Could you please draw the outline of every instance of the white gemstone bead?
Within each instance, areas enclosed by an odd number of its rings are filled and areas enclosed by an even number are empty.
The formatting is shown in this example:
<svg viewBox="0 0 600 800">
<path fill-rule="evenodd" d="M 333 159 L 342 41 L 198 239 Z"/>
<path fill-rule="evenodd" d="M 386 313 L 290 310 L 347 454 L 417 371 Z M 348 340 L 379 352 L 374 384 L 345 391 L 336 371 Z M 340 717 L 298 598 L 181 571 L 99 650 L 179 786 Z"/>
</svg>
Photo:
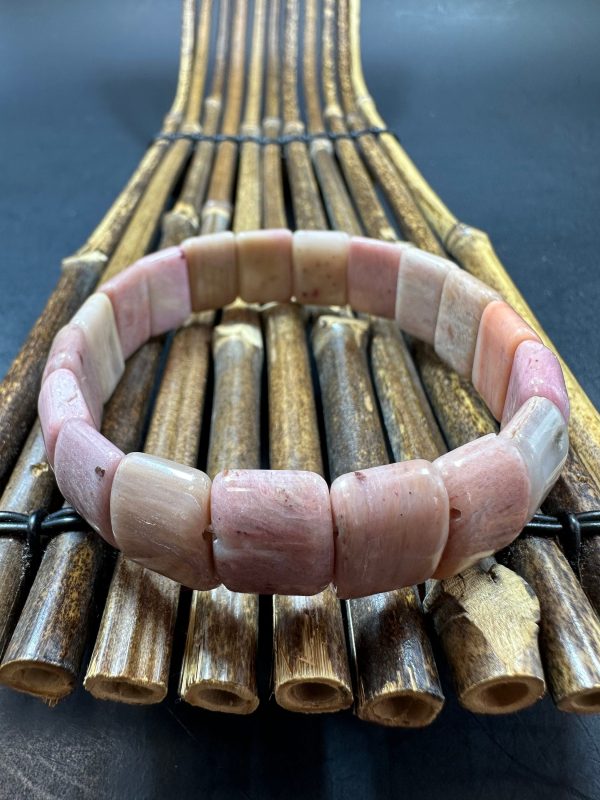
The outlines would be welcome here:
<svg viewBox="0 0 600 800">
<path fill-rule="evenodd" d="M 101 389 L 103 402 L 109 399 L 122 376 L 125 368 L 122 348 L 111 301 L 107 295 L 102 292 L 96 292 L 89 297 L 73 317 L 71 323 L 82 330 L 89 346 L 90 354 Z"/>
</svg>

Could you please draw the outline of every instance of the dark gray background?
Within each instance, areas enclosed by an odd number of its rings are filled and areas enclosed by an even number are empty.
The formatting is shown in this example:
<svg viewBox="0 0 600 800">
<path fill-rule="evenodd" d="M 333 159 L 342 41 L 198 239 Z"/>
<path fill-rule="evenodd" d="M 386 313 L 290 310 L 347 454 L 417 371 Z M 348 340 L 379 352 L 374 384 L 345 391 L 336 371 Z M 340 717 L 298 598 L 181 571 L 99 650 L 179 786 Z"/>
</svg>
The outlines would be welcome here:
<svg viewBox="0 0 600 800">
<path fill-rule="evenodd" d="M 460 218 L 489 232 L 504 263 L 594 402 L 600 404 L 597 243 L 600 109 L 600 4 L 591 0 L 456 0 L 367 1 L 362 12 L 366 77 L 382 113 L 437 191 Z M 37 701 L 0 690 L 0 797 L 160 797 L 199 794 L 210 798 L 391 797 L 500 798 L 600 797 L 598 719 L 560 715 L 548 700 L 517 716 L 498 719 L 475 717 L 457 706 L 446 674 L 448 703 L 439 720 L 425 731 L 390 731 L 364 725 L 348 715 L 305 719 L 279 710 L 265 695 L 258 714 L 242 719 L 212 715 L 171 700 L 156 708 L 136 709 L 93 701 L 82 690 L 52 711 Z M 176 72 L 180 6 L 173 0 L 4 1 L 0 7 L 0 178 L 3 191 L 0 195 L 0 373 L 4 373 L 56 281 L 60 259 L 82 243 L 125 182 L 170 103 Z"/>
</svg>

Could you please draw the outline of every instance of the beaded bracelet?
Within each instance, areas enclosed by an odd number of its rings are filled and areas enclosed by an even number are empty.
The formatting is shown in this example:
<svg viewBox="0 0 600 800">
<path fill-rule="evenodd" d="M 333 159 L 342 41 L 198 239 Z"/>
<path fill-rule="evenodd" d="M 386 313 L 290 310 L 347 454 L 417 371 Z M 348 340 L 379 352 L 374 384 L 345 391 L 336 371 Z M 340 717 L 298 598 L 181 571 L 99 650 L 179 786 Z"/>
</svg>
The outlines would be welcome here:
<svg viewBox="0 0 600 800">
<path fill-rule="evenodd" d="M 496 292 L 449 261 L 404 243 L 389 243 L 333 232 L 269 230 L 234 234 L 228 232 L 188 239 L 181 245 L 143 258 L 95 292 L 54 339 L 43 377 L 38 407 L 46 448 L 60 491 L 97 532 L 130 558 L 189 587 L 206 590 L 223 583 L 232 591 L 308 595 L 334 584 L 341 598 L 360 597 L 455 574 L 509 544 L 534 514 L 559 475 L 567 455 L 569 403 L 559 361 L 534 332 Z M 384 465 L 339 476 L 329 488 L 323 477 L 307 471 L 225 470 L 211 480 L 204 472 L 144 453 L 124 454 L 99 433 L 103 407 L 124 372 L 124 361 L 149 338 L 180 326 L 192 312 L 221 308 L 239 297 L 250 303 L 283 302 L 295 297 L 301 303 L 350 306 L 358 312 L 394 318 L 402 330 L 430 344 L 448 365 L 470 379 L 501 426 L 501 433 L 484 436 L 430 462 L 420 460 Z"/>
</svg>

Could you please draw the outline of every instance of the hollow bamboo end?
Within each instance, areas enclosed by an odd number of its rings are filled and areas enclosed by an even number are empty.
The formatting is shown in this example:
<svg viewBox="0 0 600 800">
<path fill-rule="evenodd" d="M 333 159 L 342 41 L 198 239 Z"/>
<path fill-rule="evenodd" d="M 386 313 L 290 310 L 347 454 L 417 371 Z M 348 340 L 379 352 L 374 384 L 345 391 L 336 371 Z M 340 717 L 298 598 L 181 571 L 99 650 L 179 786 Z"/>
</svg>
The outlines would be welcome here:
<svg viewBox="0 0 600 800">
<path fill-rule="evenodd" d="M 544 680 L 537 676 L 523 674 L 510 677 L 492 678 L 471 686 L 459 695 L 459 701 L 463 707 L 475 713 L 499 715 L 513 713 L 524 709 L 534 704 L 543 697 L 545 690 Z"/>
<path fill-rule="evenodd" d="M 556 701 L 557 708 L 564 712 L 582 714 L 595 714 L 600 713 L 600 685 L 573 693 L 561 699 Z"/>
<path fill-rule="evenodd" d="M 2 664 L 0 668 L 0 682 L 11 689 L 37 697 L 49 703 L 54 704 L 68 695 L 75 689 L 76 675 L 69 671 L 59 666 L 28 659 L 19 659 Z"/>
<path fill-rule="evenodd" d="M 123 676 L 100 675 L 87 676 L 84 681 L 84 688 L 98 700 L 109 700 L 134 705 L 147 705 L 158 704 L 166 698 L 167 692 L 167 685 L 160 683 L 149 682 L 145 684 L 141 683 L 138 675 L 134 680 Z"/>
<path fill-rule="evenodd" d="M 289 711 L 308 714 L 321 713 L 331 713 L 347 709 L 352 705 L 353 697 L 349 687 L 339 681 L 322 678 L 307 679 L 300 678 L 287 680 L 275 688 L 275 701 L 283 708 Z"/>
<path fill-rule="evenodd" d="M 189 686 L 182 695 L 182 699 L 191 705 L 203 708 L 207 710 L 240 715 L 247 715 L 253 713 L 259 705 L 259 697 L 243 685 L 231 682 L 230 683 L 214 680 L 206 680 L 199 683 L 195 683 Z"/>
<path fill-rule="evenodd" d="M 360 704 L 357 709 L 357 716 L 363 720 L 391 727 L 420 728 L 425 727 L 432 723 L 439 714 L 444 704 L 444 698 L 438 695 L 425 693 L 416 693 L 411 690 L 403 690 L 379 696 L 370 701 Z"/>
</svg>

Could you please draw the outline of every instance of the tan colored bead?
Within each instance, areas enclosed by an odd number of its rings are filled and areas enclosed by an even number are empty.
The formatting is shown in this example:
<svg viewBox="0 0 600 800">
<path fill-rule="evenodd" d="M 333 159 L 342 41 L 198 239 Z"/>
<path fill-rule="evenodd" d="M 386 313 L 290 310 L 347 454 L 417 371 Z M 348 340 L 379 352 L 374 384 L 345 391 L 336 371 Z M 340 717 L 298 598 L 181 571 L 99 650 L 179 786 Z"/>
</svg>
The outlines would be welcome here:
<svg viewBox="0 0 600 800">
<path fill-rule="evenodd" d="M 293 235 L 293 293 L 299 303 L 323 305 L 345 305 L 347 301 L 347 273 L 350 238 L 346 233 L 331 231 L 296 231 Z"/>
<path fill-rule="evenodd" d="M 289 301 L 292 295 L 292 233 L 286 229 L 277 229 L 239 233 L 236 237 L 240 295 L 244 301 L 253 303 L 280 302 Z"/>
<path fill-rule="evenodd" d="M 235 300 L 239 293 L 236 248 L 234 234 L 228 231 L 209 235 L 193 237 L 184 241 L 182 246 L 187 262 L 192 311 L 197 312 L 222 308 Z"/>
</svg>

